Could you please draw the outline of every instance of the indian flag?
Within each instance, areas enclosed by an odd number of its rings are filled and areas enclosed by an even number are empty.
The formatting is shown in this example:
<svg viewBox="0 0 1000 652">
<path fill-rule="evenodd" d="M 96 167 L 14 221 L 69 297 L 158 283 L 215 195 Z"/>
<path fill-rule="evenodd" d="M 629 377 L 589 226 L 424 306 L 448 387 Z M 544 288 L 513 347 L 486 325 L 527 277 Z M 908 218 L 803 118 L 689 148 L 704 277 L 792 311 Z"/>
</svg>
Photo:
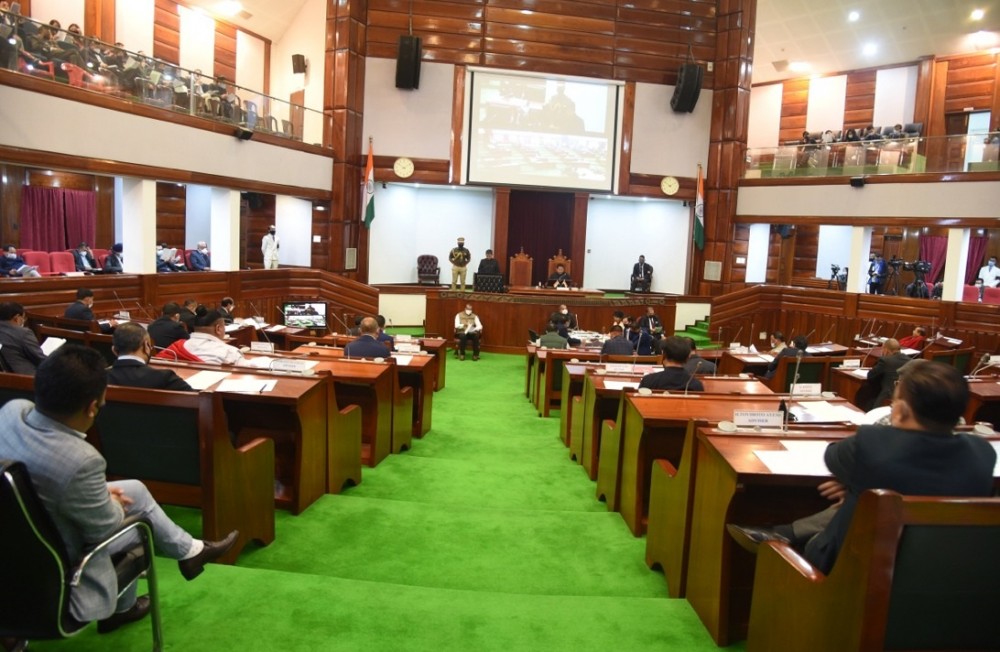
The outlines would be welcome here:
<svg viewBox="0 0 1000 652">
<path fill-rule="evenodd" d="M 695 216 L 693 236 L 694 243 L 699 250 L 703 250 L 705 237 L 704 212 L 704 194 L 702 169 L 699 164 L 697 178 L 697 189 L 695 207 Z"/>
<path fill-rule="evenodd" d="M 372 222 L 375 216 L 374 187 L 373 150 L 373 146 L 370 139 L 365 176 L 365 192 L 363 221 L 366 228 L 370 228 Z"/>
</svg>

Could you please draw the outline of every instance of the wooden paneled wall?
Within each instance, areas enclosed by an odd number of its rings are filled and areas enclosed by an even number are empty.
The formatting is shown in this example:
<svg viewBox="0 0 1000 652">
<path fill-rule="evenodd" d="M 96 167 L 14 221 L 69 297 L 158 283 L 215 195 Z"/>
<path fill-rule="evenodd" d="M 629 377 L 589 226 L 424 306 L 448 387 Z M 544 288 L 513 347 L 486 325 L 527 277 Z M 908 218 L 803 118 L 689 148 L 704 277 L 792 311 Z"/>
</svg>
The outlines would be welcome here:
<svg viewBox="0 0 1000 652">
<path fill-rule="evenodd" d="M 177 3 L 170 0 L 155 0 L 154 19 L 154 30 L 153 57 L 175 64 L 179 65 L 180 25 Z"/>
<path fill-rule="evenodd" d="M 236 77 L 236 54 L 237 47 L 236 28 L 228 24 L 215 21 L 215 28 L 214 57 L 215 62 L 214 73 L 216 77 L 222 76 L 235 83 Z"/>
<path fill-rule="evenodd" d="M 877 71 L 871 70 L 848 73 L 847 78 L 845 96 L 845 107 L 843 123 L 843 130 L 864 128 L 872 124 L 874 113 L 874 107 L 876 80 Z M 828 128 L 836 130 L 838 127 L 832 125 Z"/>
<path fill-rule="evenodd" d="M 368 0 L 367 56 L 396 58 L 399 36 L 407 33 L 411 3 L 413 34 L 422 37 L 423 60 L 602 78 L 674 85 L 679 65 L 687 60 L 690 45 L 692 56 L 700 62 L 714 61 L 716 46 L 716 0 L 506 0 L 468 0 L 464 2 L 442 0 Z M 713 73 L 706 72 L 705 87 L 713 88 Z"/>
<path fill-rule="evenodd" d="M 997 75 L 999 55 L 983 54 L 948 59 L 948 66 L 944 110 L 945 114 L 962 112 L 970 108 L 979 111 L 995 111 Z"/>
<path fill-rule="evenodd" d="M 167 243 L 169 247 L 177 248 L 183 251 L 186 241 L 186 186 L 174 183 L 159 182 L 156 186 L 156 243 Z"/>
<path fill-rule="evenodd" d="M 798 79 L 784 81 L 783 86 L 781 113 L 779 127 L 779 143 L 789 143 L 800 140 L 802 133 L 806 128 L 809 88 L 809 79 Z"/>
<path fill-rule="evenodd" d="M 263 236 L 267 233 L 269 226 L 275 223 L 275 196 L 267 194 L 245 193 L 241 201 L 241 215 L 240 224 L 241 232 L 240 243 L 241 259 L 240 266 L 242 270 L 251 267 L 260 269 L 263 265 L 263 255 L 261 249 L 261 243 Z M 280 231 L 277 236 L 282 237 Z M 314 264 L 314 267 L 321 267 Z"/>
</svg>

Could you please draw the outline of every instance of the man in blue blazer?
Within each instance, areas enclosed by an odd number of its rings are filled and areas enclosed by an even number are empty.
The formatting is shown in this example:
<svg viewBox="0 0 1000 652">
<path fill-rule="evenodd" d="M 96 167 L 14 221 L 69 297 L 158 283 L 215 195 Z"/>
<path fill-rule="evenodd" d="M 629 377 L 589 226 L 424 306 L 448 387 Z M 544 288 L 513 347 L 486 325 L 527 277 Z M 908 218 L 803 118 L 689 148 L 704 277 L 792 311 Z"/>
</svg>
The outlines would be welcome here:
<svg viewBox="0 0 1000 652">
<path fill-rule="evenodd" d="M 0 354 L 5 370 L 19 374 L 34 375 L 38 366 L 46 357 L 39 344 L 32 330 L 24 326 L 26 319 L 25 310 L 21 304 L 13 302 L 1 302 L 0 307 Z"/>
<path fill-rule="evenodd" d="M 155 549 L 162 555 L 179 560 L 180 572 L 190 581 L 202 572 L 206 563 L 220 557 L 235 543 L 238 533 L 234 531 L 219 542 L 198 541 L 168 518 L 141 482 L 130 480 L 107 482 L 105 458 L 85 440 L 105 399 L 107 376 L 102 355 L 95 350 L 66 343 L 40 364 L 35 379 L 35 403 L 20 398 L 8 402 L 0 410 L 0 458 L 24 462 L 36 491 L 64 541 L 70 564 L 77 565 L 87 548 L 103 540 L 120 527 L 127 516 L 148 517 L 153 527 Z M 77 586 L 68 587 L 71 616 L 82 622 L 100 619 L 97 630 L 102 634 L 144 617 L 150 608 L 148 596 L 137 597 L 136 584 L 120 588 L 110 556 L 136 544 L 138 534 L 121 538 L 91 561 Z"/>
<path fill-rule="evenodd" d="M 376 319 L 372 317 L 365 317 L 360 324 L 361 335 L 356 339 L 345 346 L 345 358 L 385 358 L 389 356 L 390 352 L 387 346 L 378 340 L 379 328 Z"/>
</svg>

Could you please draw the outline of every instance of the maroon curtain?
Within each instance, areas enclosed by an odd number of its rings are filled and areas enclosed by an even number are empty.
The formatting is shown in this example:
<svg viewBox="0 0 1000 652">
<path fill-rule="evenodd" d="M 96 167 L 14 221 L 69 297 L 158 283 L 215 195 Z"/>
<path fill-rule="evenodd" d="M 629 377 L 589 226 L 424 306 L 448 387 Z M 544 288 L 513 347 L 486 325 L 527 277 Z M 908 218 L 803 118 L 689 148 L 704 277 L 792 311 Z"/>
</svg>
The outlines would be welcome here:
<svg viewBox="0 0 1000 652">
<path fill-rule="evenodd" d="M 66 238 L 70 247 L 75 247 L 83 241 L 94 246 L 96 235 L 96 193 L 92 191 L 64 189 L 65 225 Z"/>
<path fill-rule="evenodd" d="M 919 239 L 919 259 L 927 261 L 932 264 L 931 271 L 926 274 L 925 280 L 928 285 L 932 285 L 937 282 L 942 275 L 946 261 L 947 243 L 947 237 L 943 236 L 933 236 L 921 235 Z"/>
<path fill-rule="evenodd" d="M 980 267 L 985 263 L 984 259 L 988 246 L 988 237 L 984 236 L 971 236 L 968 253 L 965 283 L 967 285 L 972 285 L 977 277 Z"/>
<path fill-rule="evenodd" d="M 68 249 L 64 223 L 64 206 L 62 189 L 25 185 L 22 190 L 22 197 L 20 209 L 20 227 L 21 231 L 20 250 L 59 251 Z"/>
</svg>

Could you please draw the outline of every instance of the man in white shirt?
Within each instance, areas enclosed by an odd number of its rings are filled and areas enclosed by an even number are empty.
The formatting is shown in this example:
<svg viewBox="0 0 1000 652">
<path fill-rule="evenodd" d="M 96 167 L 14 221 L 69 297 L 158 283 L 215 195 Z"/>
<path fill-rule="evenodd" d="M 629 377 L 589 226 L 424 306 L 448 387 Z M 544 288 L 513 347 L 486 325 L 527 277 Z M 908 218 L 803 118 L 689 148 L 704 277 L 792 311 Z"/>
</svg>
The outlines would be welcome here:
<svg viewBox="0 0 1000 652">
<path fill-rule="evenodd" d="M 991 256 L 988 260 L 988 264 L 981 268 L 977 278 L 982 280 L 985 287 L 997 287 L 1000 283 L 1000 269 L 996 265 L 997 260 L 995 256 Z"/>
<path fill-rule="evenodd" d="M 264 269 L 278 269 L 278 254 L 280 246 L 280 242 L 276 233 L 276 229 L 275 225 L 271 225 L 267 234 L 263 236 L 261 248 L 263 256 Z"/>
<path fill-rule="evenodd" d="M 238 366 L 250 366 L 249 362 L 242 354 L 239 349 L 224 342 L 225 332 L 225 317 L 219 310 L 209 310 L 203 306 L 198 306 L 196 314 L 195 329 L 188 340 L 180 340 L 187 352 L 210 364 L 234 364 Z"/>
<path fill-rule="evenodd" d="M 460 312 L 455 316 L 454 323 L 456 335 L 459 341 L 458 358 L 464 361 L 467 342 L 471 340 L 473 348 L 473 361 L 478 361 L 480 349 L 480 336 L 482 329 L 482 324 L 478 316 L 473 312 L 471 304 L 466 304 L 464 311 Z"/>
</svg>

